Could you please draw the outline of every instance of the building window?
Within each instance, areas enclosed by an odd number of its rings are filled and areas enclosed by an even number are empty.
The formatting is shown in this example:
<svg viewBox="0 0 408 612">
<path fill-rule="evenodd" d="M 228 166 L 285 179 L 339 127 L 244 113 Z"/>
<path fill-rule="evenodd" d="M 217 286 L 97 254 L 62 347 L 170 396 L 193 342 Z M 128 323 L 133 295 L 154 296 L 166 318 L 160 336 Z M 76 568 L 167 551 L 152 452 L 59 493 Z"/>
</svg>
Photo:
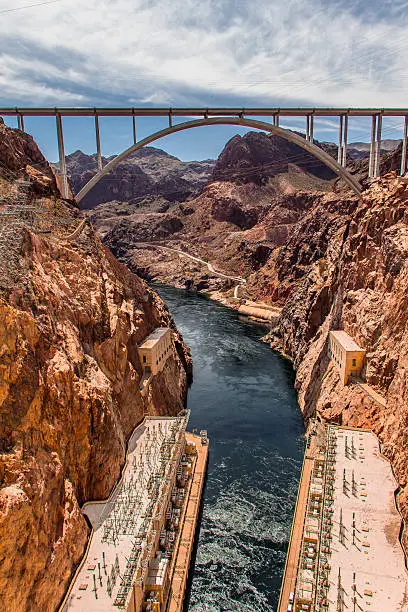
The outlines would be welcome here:
<svg viewBox="0 0 408 612">
<path fill-rule="evenodd" d="M 147 356 L 143 355 L 143 363 L 146 363 L 146 357 Z"/>
<path fill-rule="evenodd" d="M 356 359 L 352 359 L 352 366 L 354 366 L 355 368 L 356 364 Z"/>
</svg>

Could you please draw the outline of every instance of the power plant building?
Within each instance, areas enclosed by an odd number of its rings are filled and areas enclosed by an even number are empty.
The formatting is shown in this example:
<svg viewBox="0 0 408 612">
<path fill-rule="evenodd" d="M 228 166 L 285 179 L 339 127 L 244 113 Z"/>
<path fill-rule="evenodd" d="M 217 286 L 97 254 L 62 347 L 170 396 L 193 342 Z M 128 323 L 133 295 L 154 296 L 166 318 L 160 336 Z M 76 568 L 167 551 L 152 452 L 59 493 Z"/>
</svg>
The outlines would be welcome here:
<svg viewBox="0 0 408 612">
<path fill-rule="evenodd" d="M 152 332 L 138 349 L 139 358 L 143 367 L 145 372 L 153 375 L 156 374 L 162 370 L 167 359 L 172 352 L 173 348 L 172 337 L 170 328 L 158 328 Z"/>
<path fill-rule="evenodd" d="M 329 355 L 335 364 L 339 372 L 341 380 L 344 385 L 348 383 L 350 376 L 359 377 L 363 366 L 365 355 L 365 350 L 360 347 L 345 331 L 339 330 L 329 332 Z"/>
</svg>

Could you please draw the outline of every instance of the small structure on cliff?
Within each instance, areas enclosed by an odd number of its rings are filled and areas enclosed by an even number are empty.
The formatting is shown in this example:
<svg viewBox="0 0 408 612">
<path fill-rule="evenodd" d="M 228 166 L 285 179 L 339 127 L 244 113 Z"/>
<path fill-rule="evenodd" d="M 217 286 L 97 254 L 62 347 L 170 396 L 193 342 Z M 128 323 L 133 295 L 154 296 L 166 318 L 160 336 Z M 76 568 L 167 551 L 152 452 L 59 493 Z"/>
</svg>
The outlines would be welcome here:
<svg viewBox="0 0 408 612">
<path fill-rule="evenodd" d="M 359 376 L 363 365 L 365 354 L 365 350 L 360 347 L 345 331 L 339 330 L 329 332 L 329 356 L 334 362 L 339 371 L 341 380 L 345 386 L 348 383 L 350 376 Z"/>
<path fill-rule="evenodd" d="M 171 332 L 170 328 L 158 328 L 152 332 L 138 349 L 139 357 L 145 372 L 150 375 L 156 374 L 162 370 L 167 359 L 171 354 L 173 346 Z"/>
</svg>

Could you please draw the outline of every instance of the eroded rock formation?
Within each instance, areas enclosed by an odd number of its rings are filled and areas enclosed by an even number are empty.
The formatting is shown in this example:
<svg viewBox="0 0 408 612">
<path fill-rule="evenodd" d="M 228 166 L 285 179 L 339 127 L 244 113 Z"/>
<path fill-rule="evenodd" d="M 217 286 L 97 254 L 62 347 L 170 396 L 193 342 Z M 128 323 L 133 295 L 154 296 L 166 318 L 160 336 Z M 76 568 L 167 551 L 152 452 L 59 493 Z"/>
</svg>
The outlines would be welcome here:
<svg viewBox="0 0 408 612">
<path fill-rule="evenodd" d="M 161 207 L 167 207 L 174 202 L 182 202 L 197 193 L 207 181 L 211 174 L 215 162 L 211 160 L 184 162 L 160 149 L 153 147 L 145 147 L 124 161 L 98 183 L 81 202 L 81 208 L 91 209 L 101 203 L 112 202 L 112 207 L 125 201 L 136 208 L 144 207 L 155 210 Z M 66 157 L 67 169 L 73 191 L 76 195 L 97 171 L 97 155 L 85 155 L 82 151 L 76 151 Z M 102 159 L 104 166 L 115 156 Z M 54 165 L 57 170 L 59 165 Z"/>
<path fill-rule="evenodd" d="M 368 159 L 354 161 L 350 166 L 367 188 L 360 200 L 337 181 L 328 181 L 288 162 L 288 152 L 277 155 L 273 164 L 274 147 L 257 141 L 258 150 L 247 140 L 237 138 L 230 142 L 216 166 L 215 180 L 208 184 L 199 196 L 188 203 L 188 212 L 172 210 L 166 213 L 178 216 L 184 225 L 165 237 L 153 232 L 147 242 L 179 248 L 210 262 L 220 271 L 246 277 L 247 283 L 240 291 L 241 296 L 282 306 L 283 310 L 269 339 L 271 346 L 289 357 L 294 362 L 300 406 L 306 419 L 316 415 L 326 420 L 369 428 L 379 435 L 383 451 L 390 460 L 401 487 L 399 502 L 404 519 L 408 520 L 408 378 L 407 374 L 408 272 L 408 183 L 394 172 L 400 167 L 401 145 L 381 160 L 382 179 L 367 179 Z M 232 282 L 214 278 L 205 267 L 168 251 L 150 250 L 140 244 L 142 232 L 156 227 L 161 217 L 158 213 L 155 217 L 130 216 L 126 225 L 120 220 L 110 220 L 110 225 L 95 217 L 108 243 L 130 267 L 173 284 L 208 291 L 221 288 L 223 295 L 232 296 Z M 368 352 L 363 379 L 386 400 L 386 405 L 377 402 L 354 384 L 343 387 L 327 352 L 327 336 L 330 329 L 344 329 Z M 268 164 L 261 162 L 266 152 L 271 155 Z"/>
<path fill-rule="evenodd" d="M 144 283 L 116 261 L 72 202 L 62 200 L 53 173 L 31 137 L 0 124 L 0 547 L 0 607 L 8 612 L 55 611 L 83 551 L 89 531 L 79 507 L 86 500 L 106 498 L 118 477 L 124 460 L 127 437 L 146 414 L 174 414 L 183 409 L 190 358 L 163 302 Z M 177 352 L 167 360 L 164 371 L 155 377 L 148 395 L 143 398 L 139 390 L 142 368 L 138 358 L 137 345 L 158 325 L 172 326 Z"/>
<path fill-rule="evenodd" d="M 375 180 L 359 201 L 340 200 L 337 213 L 328 225 L 328 217 L 319 205 L 280 253 L 270 280 L 270 293 L 279 292 L 281 277 L 289 294 L 277 326 L 270 335 L 271 346 L 289 356 L 294 362 L 300 407 L 306 419 L 316 414 L 324 420 L 371 429 L 379 436 L 384 454 L 390 459 L 400 487 L 399 505 L 404 518 L 408 519 L 408 300 L 408 181 L 390 173 L 381 179 Z M 330 329 L 344 329 L 367 351 L 363 379 L 386 400 L 386 407 L 375 401 L 354 384 L 343 386 L 327 351 L 327 336 Z M 310 255 L 305 258 L 304 250 L 312 246 Z M 407 533 L 403 540 L 407 549 Z"/>
</svg>

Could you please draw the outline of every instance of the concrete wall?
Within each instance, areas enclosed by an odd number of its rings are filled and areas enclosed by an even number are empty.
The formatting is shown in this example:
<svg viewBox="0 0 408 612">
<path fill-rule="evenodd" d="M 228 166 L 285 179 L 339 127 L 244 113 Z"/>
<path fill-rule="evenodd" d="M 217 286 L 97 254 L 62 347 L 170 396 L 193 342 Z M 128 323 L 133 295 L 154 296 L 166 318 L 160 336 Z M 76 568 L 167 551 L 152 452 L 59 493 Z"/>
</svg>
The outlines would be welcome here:
<svg viewBox="0 0 408 612">
<path fill-rule="evenodd" d="M 164 334 L 153 343 L 151 347 L 142 346 L 138 348 L 139 357 L 144 369 L 150 369 L 152 374 L 156 374 L 162 370 L 165 362 L 172 352 L 173 348 L 172 338 L 170 328 Z"/>
<path fill-rule="evenodd" d="M 330 357 L 335 364 L 339 372 L 341 380 L 344 386 L 349 382 L 350 375 L 359 376 L 364 362 L 365 350 L 355 351 L 346 350 L 338 340 L 334 336 L 330 334 L 329 339 L 329 345 L 328 349 Z"/>
</svg>

